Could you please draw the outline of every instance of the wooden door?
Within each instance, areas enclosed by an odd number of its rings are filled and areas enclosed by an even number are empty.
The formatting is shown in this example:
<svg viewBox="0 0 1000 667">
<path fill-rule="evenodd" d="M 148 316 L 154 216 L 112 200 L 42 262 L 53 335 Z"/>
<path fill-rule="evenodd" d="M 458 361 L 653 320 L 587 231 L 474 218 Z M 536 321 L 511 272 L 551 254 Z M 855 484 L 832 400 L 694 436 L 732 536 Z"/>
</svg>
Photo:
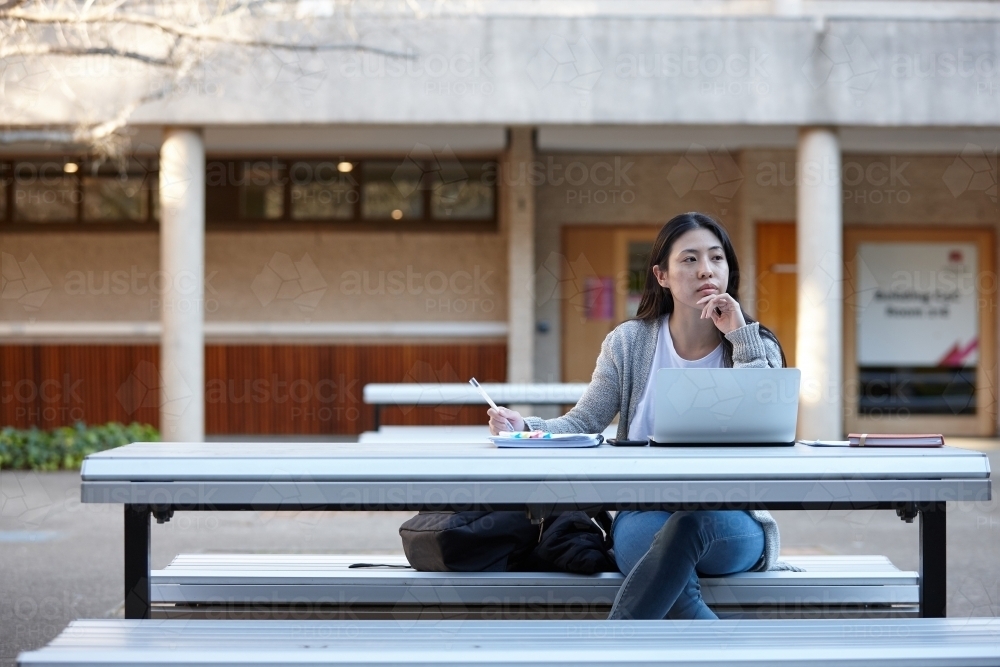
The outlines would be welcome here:
<svg viewBox="0 0 1000 667">
<path fill-rule="evenodd" d="M 613 328 L 634 314 L 636 291 L 642 288 L 642 277 L 634 275 L 638 266 L 644 269 L 652 243 L 661 225 L 626 226 L 581 225 L 564 227 L 562 235 L 561 299 L 562 303 L 562 378 L 564 382 L 590 382 L 602 342 Z"/>
<path fill-rule="evenodd" d="M 759 222 L 756 228 L 756 263 L 758 274 L 756 285 L 756 316 L 760 322 L 773 331 L 783 347 L 788 365 L 795 366 L 797 305 L 797 274 L 796 227 L 794 222 Z"/>
</svg>

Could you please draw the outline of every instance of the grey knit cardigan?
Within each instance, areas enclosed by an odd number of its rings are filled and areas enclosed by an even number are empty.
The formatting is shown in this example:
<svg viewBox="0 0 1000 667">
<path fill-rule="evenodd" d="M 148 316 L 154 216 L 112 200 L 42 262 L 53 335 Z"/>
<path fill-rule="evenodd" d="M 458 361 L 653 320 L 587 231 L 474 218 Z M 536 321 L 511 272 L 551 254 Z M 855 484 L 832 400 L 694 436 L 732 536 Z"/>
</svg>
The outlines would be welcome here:
<svg viewBox="0 0 1000 667">
<path fill-rule="evenodd" d="M 626 440 L 630 424 L 644 391 L 650 373 L 661 324 L 665 318 L 659 318 L 654 321 L 629 320 L 616 327 L 604 340 L 591 381 L 578 403 L 563 417 L 547 420 L 528 416 L 525 421 L 529 429 L 560 433 L 600 433 L 620 414 L 617 437 Z M 725 336 L 733 346 L 733 366 L 740 368 L 780 368 L 782 364 L 780 349 L 775 342 L 760 335 L 758 324 L 754 322 L 729 333 Z M 765 538 L 764 557 L 754 570 L 791 569 L 788 565 L 776 561 L 780 550 L 780 539 L 777 523 L 767 511 L 755 510 L 747 512 L 763 526 Z"/>
</svg>

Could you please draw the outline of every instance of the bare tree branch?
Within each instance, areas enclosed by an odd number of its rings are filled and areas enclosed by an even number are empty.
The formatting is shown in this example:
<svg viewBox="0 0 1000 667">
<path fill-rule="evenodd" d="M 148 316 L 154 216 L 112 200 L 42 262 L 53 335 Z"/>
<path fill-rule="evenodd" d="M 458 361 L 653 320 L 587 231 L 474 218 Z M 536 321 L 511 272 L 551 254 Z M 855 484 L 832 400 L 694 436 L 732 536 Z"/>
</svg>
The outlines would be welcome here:
<svg viewBox="0 0 1000 667">
<path fill-rule="evenodd" d="M 20 76 L 30 77 L 44 66 L 45 59 L 101 58 L 131 62 L 157 69 L 155 77 L 141 82 L 153 88 L 115 105 L 114 110 L 77 96 L 72 77 L 59 67 L 50 67 L 42 91 L 59 89 L 82 121 L 75 127 L 65 124 L 8 125 L 0 130 L 0 144 L 39 143 L 85 149 L 110 157 L 121 157 L 128 140 L 127 125 L 133 113 L 144 105 L 164 100 L 190 83 L 198 69 L 209 62 L 236 67 L 262 50 L 299 53 L 356 52 L 409 61 L 417 56 L 408 46 L 405 51 L 364 45 L 351 17 L 351 0 L 334 0 L 340 37 L 327 43 L 327 33 L 298 41 L 286 35 L 310 35 L 310 24 L 297 18 L 291 2 L 265 0 L 105 0 L 0 0 L 0 60 L 21 56 L 21 74 L 6 80 L 0 70 L 0 101 L 10 94 L 10 84 Z M 37 96 L 39 89 L 28 85 L 24 90 Z M 30 109 L 33 102 L 30 96 L 21 108 Z"/>
<path fill-rule="evenodd" d="M 236 46 L 282 50 L 318 52 L 325 51 L 357 51 L 404 59 L 413 59 L 412 54 L 355 43 L 321 44 L 309 44 L 261 39 L 247 39 L 232 35 L 219 35 L 200 30 L 195 30 L 182 25 L 155 17 L 132 14 L 114 14 L 106 12 L 94 16 L 47 13 L 39 14 L 14 10 L 16 11 L 0 11 L 0 20 L 14 19 L 30 23 L 48 25 L 80 25 L 91 24 L 104 25 L 127 24 L 158 30 L 172 35 L 190 38 L 198 41 L 230 44 Z"/>
<path fill-rule="evenodd" d="M 170 81 L 163 86 L 138 98 L 121 109 L 112 119 L 98 123 L 80 125 L 74 129 L 56 128 L 44 128 L 6 129 L 0 133 L 0 146 L 19 143 L 44 143 L 78 147 L 85 146 L 98 149 L 98 152 L 107 154 L 112 151 L 99 150 L 103 144 L 123 129 L 136 109 L 146 104 L 166 98 L 172 93 L 176 86 L 175 81 Z M 180 78 L 186 76 L 193 63 L 188 63 Z"/>
<path fill-rule="evenodd" d="M 179 64 L 171 58 L 159 58 L 136 52 L 106 47 L 73 48 L 69 47 L 54 47 L 36 44 L 25 46 L 6 47 L 0 48 L 0 58 L 5 58 L 16 55 L 25 56 L 41 56 L 46 55 L 75 57 L 80 56 L 107 56 L 129 60 L 134 60 L 149 65 L 161 67 L 175 67 Z"/>
</svg>

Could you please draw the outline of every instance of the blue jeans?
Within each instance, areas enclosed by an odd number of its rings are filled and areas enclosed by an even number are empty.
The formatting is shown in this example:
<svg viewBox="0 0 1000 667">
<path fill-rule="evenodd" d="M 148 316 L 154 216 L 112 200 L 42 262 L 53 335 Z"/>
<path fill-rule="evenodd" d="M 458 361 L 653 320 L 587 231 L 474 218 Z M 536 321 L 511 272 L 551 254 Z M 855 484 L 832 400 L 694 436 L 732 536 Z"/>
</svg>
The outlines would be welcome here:
<svg viewBox="0 0 1000 667">
<path fill-rule="evenodd" d="M 747 571 L 756 565 L 762 557 L 764 545 L 763 527 L 744 511 L 627 511 L 617 514 L 612 529 L 616 561 L 621 572 L 627 575 L 609 615 L 609 619 L 712 619 L 718 618 L 706 605 L 701 595 L 698 573 L 717 576 Z"/>
</svg>

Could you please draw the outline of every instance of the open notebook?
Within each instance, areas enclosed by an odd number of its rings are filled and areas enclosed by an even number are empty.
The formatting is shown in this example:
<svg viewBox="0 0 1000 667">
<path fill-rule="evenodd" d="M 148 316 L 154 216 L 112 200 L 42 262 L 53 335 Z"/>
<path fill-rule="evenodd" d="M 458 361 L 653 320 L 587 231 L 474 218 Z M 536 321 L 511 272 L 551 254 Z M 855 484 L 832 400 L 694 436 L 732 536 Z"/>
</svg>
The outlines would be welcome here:
<svg viewBox="0 0 1000 667">
<path fill-rule="evenodd" d="M 500 448 L 575 448 L 594 447 L 604 443 L 604 438 L 602 434 L 558 434 L 535 431 L 529 432 L 503 432 L 495 436 L 489 436 L 490 440 Z"/>
</svg>

